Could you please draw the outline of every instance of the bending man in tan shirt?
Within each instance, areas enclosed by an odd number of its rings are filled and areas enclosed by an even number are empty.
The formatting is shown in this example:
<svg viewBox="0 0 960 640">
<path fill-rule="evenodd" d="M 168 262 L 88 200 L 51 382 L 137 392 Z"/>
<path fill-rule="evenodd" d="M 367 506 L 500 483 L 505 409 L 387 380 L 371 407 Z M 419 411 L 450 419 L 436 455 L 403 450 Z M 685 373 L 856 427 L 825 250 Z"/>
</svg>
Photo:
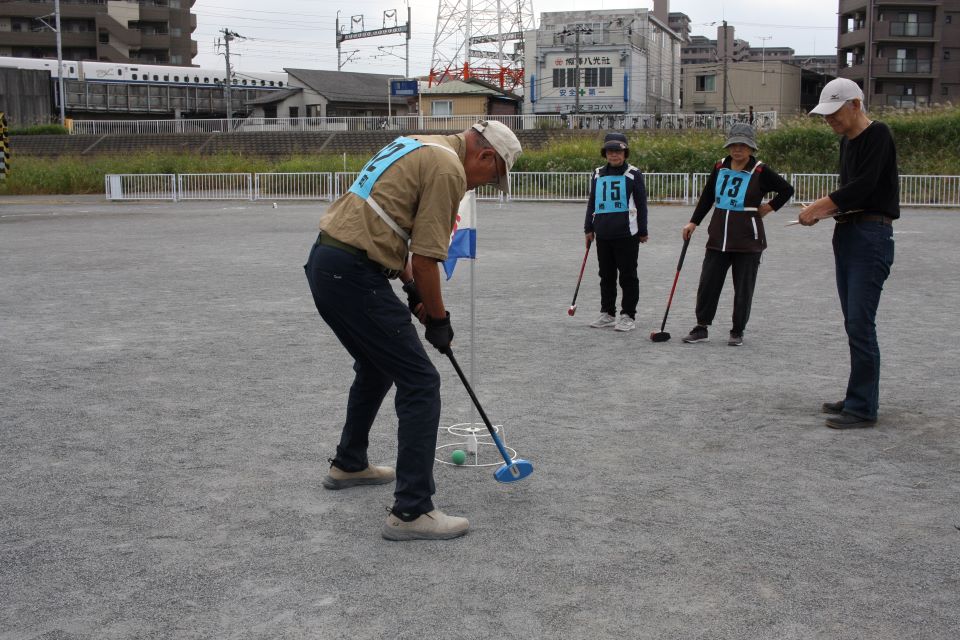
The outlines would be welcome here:
<svg viewBox="0 0 960 640">
<path fill-rule="evenodd" d="M 433 467 L 440 411 L 440 376 L 426 353 L 411 320 L 411 312 L 426 326 L 425 339 L 443 354 L 449 347 L 454 334 L 442 297 L 438 262 L 445 260 L 459 203 L 467 190 L 489 183 L 508 191 L 508 172 L 522 149 L 515 135 L 503 123 L 481 122 L 462 133 L 448 136 L 400 137 L 370 159 L 348 192 L 334 203 L 320 222 L 320 234 L 304 267 L 318 311 L 354 359 L 355 378 L 350 390 L 346 418 L 337 451 L 323 485 L 329 489 L 396 482 L 395 501 L 381 534 L 391 540 L 454 538 L 466 533 L 469 525 L 465 518 L 448 516 L 432 505 L 434 490 Z M 397 386 L 398 450 L 396 469 L 370 464 L 367 458 L 368 434 L 385 396 L 393 384 Z M 398 299 L 388 279 L 400 276 L 408 297 L 407 306 Z"/>
</svg>

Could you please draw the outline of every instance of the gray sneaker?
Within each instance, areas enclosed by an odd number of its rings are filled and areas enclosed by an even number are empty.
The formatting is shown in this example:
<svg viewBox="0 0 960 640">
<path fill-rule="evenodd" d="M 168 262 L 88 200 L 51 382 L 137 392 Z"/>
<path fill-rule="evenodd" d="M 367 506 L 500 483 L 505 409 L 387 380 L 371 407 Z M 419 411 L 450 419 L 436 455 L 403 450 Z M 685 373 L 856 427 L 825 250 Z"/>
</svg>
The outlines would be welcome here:
<svg viewBox="0 0 960 640">
<path fill-rule="evenodd" d="M 743 342 L 743 334 L 739 333 L 731 332 L 729 336 L 728 343 L 726 343 L 730 346 L 742 346 Z"/>
<path fill-rule="evenodd" d="M 604 312 L 603 311 L 596 320 L 590 324 L 591 327 L 596 328 L 605 328 L 612 327 L 617 324 L 617 320 L 614 316 Z"/>
<path fill-rule="evenodd" d="M 681 340 L 685 343 L 694 343 L 705 342 L 709 340 L 707 327 L 700 325 L 696 325 L 687 336 Z"/>
<path fill-rule="evenodd" d="M 828 414 L 838 415 L 842 413 L 844 405 L 844 400 L 834 402 L 826 402 L 822 404 L 822 412 Z"/>
<path fill-rule="evenodd" d="M 338 490 L 360 485 L 378 485 L 393 482 L 396 476 L 394 468 L 387 466 L 379 466 L 370 464 L 367 468 L 356 472 L 350 472 L 344 471 L 331 464 L 328 474 L 322 479 L 322 487 L 331 490 Z"/>
<path fill-rule="evenodd" d="M 469 528 L 469 521 L 465 518 L 445 515 L 442 511 L 436 509 L 428 513 L 423 514 L 410 522 L 406 522 L 399 518 L 391 512 L 388 516 L 382 530 L 382 537 L 388 540 L 396 541 L 419 540 L 417 539 L 432 540 L 451 539 L 465 535 Z"/>
<path fill-rule="evenodd" d="M 625 332 L 634 330 L 636 325 L 635 320 L 628 315 L 622 313 L 617 320 L 613 330 L 618 331 Z"/>
</svg>

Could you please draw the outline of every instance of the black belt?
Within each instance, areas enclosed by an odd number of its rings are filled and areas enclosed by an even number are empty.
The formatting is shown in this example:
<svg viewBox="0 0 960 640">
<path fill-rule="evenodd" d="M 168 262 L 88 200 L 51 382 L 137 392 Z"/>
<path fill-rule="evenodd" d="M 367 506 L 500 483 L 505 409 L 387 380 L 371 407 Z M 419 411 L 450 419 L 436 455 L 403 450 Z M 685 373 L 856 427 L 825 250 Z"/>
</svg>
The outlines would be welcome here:
<svg viewBox="0 0 960 640">
<path fill-rule="evenodd" d="M 891 226 L 893 222 L 893 218 L 880 214 L 850 213 L 852 214 L 841 214 L 835 217 L 835 219 L 838 224 L 850 222 L 859 223 L 873 222 Z"/>
<path fill-rule="evenodd" d="M 378 263 L 370 259 L 365 251 L 348 244 L 344 243 L 329 235 L 321 232 L 318 236 L 316 244 L 330 247 L 338 249 L 362 258 L 376 268 L 385 276 L 389 279 L 394 279 L 400 276 L 401 270 L 389 269 Z"/>
</svg>

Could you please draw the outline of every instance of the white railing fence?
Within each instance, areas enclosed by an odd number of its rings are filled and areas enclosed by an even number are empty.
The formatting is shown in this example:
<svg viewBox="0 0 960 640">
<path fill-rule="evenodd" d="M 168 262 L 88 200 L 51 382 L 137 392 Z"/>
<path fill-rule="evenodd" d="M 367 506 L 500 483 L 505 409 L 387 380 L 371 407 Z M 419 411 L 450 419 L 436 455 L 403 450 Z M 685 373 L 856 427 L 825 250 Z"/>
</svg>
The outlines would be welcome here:
<svg viewBox="0 0 960 640">
<path fill-rule="evenodd" d="M 177 183 L 175 174 L 111 174 L 105 176 L 105 192 L 108 200 L 177 200 Z"/>
<path fill-rule="evenodd" d="M 248 173 L 216 173 L 212 174 L 178 174 L 178 200 L 253 200 L 253 176 Z"/>
<path fill-rule="evenodd" d="M 290 200 L 332 200 L 334 192 L 333 179 L 333 173 L 314 172 L 312 173 L 254 173 L 254 186 L 253 199 Z"/>
<path fill-rule="evenodd" d="M 305 172 L 298 173 L 142 174 L 110 174 L 105 177 L 105 192 L 107 200 L 334 200 L 348 191 L 359 172 Z M 511 195 L 506 199 L 494 187 L 484 186 L 477 190 L 478 199 L 500 201 L 561 202 L 587 202 L 591 172 L 511 172 Z M 931 175 L 902 175 L 900 179 L 900 205 L 907 207 L 960 207 L 960 176 Z M 707 173 L 648 173 L 644 175 L 649 203 L 692 204 L 697 201 L 709 177 Z M 792 204 L 805 205 L 835 190 L 840 182 L 837 174 L 801 174 L 783 175 L 796 188 Z"/>
<path fill-rule="evenodd" d="M 718 114 L 662 114 L 640 113 L 610 114 L 580 114 L 473 115 L 437 116 L 399 115 L 395 116 L 270 118 L 252 117 L 233 119 L 119 120 L 74 120 L 70 132 L 79 135 L 142 135 L 199 133 L 305 131 L 328 132 L 345 132 L 386 130 L 397 131 L 461 131 L 481 120 L 497 120 L 516 130 L 567 129 L 606 130 L 610 129 L 631 130 L 727 129 L 735 122 L 748 122 L 762 130 L 777 129 L 779 115 L 774 111 Z"/>
<path fill-rule="evenodd" d="M 900 198 L 901 204 L 912 206 L 960 206 L 955 203 L 960 203 L 960 176 L 934 175 L 900 175 Z M 954 203 L 952 204 L 942 205 L 938 203 Z"/>
<path fill-rule="evenodd" d="M 794 173 L 789 179 L 795 190 L 792 202 L 801 205 L 808 204 L 824 196 L 828 195 L 839 187 L 839 174 L 806 174 Z"/>
</svg>

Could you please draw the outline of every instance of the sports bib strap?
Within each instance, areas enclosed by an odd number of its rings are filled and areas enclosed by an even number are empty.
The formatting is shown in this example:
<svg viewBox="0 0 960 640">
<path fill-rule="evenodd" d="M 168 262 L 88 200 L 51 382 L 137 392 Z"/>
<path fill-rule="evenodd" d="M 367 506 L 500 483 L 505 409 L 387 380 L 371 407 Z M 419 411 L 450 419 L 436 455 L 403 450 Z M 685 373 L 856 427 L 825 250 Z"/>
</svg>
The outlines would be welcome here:
<svg viewBox="0 0 960 640">
<path fill-rule="evenodd" d="M 594 211 L 596 215 L 628 211 L 628 204 L 627 181 L 625 175 L 616 175 L 612 176 L 605 176 L 597 178 L 594 205 Z"/>
<path fill-rule="evenodd" d="M 371 196 L 371 192 L 375 183 L 392 164 L 409 153 L 424 146 L 428 146 L 440 148 L 451 153 L 459 159 L 458 153 L 448 147 L 435 143 L 422 143 L 411 138 L 401 136 L 379 151 L 362 169 L 348 191 L 353 193 L 364 199 L 383 221 L 398 235 L 407 243 L 410 239 L 410 235 L 397 224 Z"/>
</svg>

